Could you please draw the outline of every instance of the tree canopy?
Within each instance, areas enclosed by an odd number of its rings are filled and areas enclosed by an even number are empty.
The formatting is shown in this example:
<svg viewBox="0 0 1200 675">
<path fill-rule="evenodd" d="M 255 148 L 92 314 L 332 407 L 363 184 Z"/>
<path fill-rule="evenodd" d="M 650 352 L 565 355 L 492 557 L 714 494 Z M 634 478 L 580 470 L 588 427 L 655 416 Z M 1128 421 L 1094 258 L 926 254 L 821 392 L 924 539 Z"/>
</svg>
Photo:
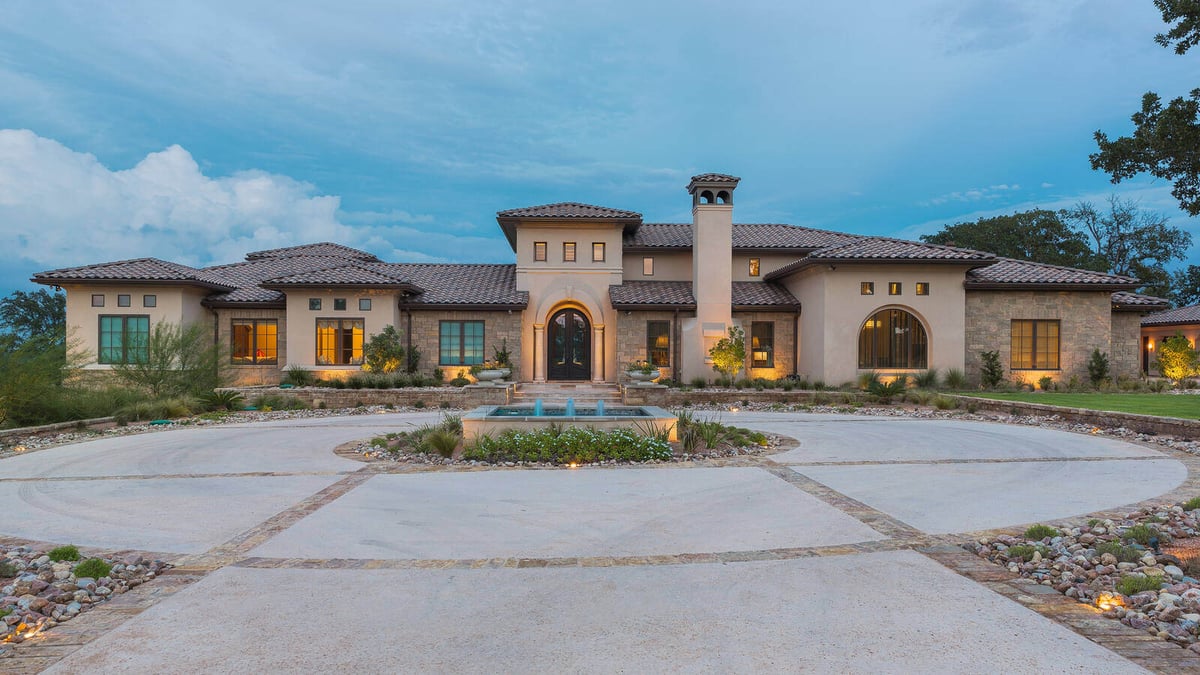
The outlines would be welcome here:
<svg viewBox="0 0 1200 675">
<path fill-rule="evenodd" d="M 1103 131 L 1097 130 L 1094 135 L 1099 151 L 1090 155 L 1091 168 L 1109 173 L 1114 184 L 1144 172 L 1173 183 L 1172 194 L 1190 215 L 1200 215 L 1200 153 L 1195 152 L 1200 145 L 1200 88 L 1191 90 L 1188 96 L 1174 98 L 1164 107 L 1162 100 L 1154 91 L 1143 94 L 1141 110 L 1131 116 L 1135 128 L 1132 135 L 1111 140 Z M 1181 55 L 1200 42 L 1200 0 L 1153 0 L 1165 23 L 1172 25 L 1168 31 L 1155 36 L 1155 41 L 1165 47 L 1174 47 L 1174 51 Z"/>
<path fill-rule="evenodd" d="M 42 343 L 44 347 L 64 345 L 66 337 L 65 302 L 65 295 L 61 293 L 52 293 L 45 289 L 39 289 L 33 292 L 15 291 L 0 301 L 0 338 L 8 348 L 16 348 L 28 341 L 35 340 Z"/>
<path fill-rule="evenodd" d="M 928 243 L 956 246 L 991 252 L 1004 257 L 1079 268 L 1100 270 L 1105 266 L 1093 253 L 1084 234 L 1071 228 L 1055 211 L 1036 209 L 1007 215 L 948 225 L 935 234 L 920 236 L 921 240 Z"/>
</svg>

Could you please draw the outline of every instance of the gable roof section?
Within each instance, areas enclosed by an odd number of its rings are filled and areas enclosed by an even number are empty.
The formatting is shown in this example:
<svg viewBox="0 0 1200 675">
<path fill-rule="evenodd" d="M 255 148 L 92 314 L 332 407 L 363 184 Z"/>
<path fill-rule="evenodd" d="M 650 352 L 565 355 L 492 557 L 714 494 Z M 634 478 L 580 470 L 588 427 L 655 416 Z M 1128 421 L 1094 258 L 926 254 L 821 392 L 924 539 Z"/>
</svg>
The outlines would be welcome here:
<svg viewBox="0 0 1200 675">
<path fill-rule="evenodd" d="M 734 250 L 785 249 L 803 252 L 862 239 L 862 236 L 784 224 L 748 224 L 734 223 L 732 232 Z M 625 237 L 624 246 L 627 250 L 650 249 L 669 249 L 690 250 L 692 243 L 692 223 L 644 223 L 633 233 Z"/>
<path fill-rule="evenodd" d="M 1113 293 L 1111 299 L 1113 311 L 1144 312 L 1168 308 L 1171 304 L 1167 300 L 1153 296 L 1125 291 L 1118 291 Z"/>
<path fill-rule="evenodd" d="M 331 242 L 321 242 L 310 244 L 252 252 L 244 257 L 249 261 L 270 258 L 278 258 L 298 256 L 324 256 L 337 257 L 374 262 L 380 262 L 376 256 L 367 252 Z"/>
<path fill-rule="evenodd" d="M 155 283 L 189 285 L 216 290 L 233 290 L 235 285 L 207 271 L 154 258 L 140 258 L 128 260 L 52 270 L 35 274 L 31 280 L 44 284 L 55 284 L 59 282 L 102 282 Z"/>
<path fill-rule="evenodd" d="M 740 309 L 766 308 L 781 309 L 799 309 L 800 303 L 786 288 L 767 282 L 732 282 L 732 304 L 735 310 Z"/>
<path fill-rule="evenodd" d="M 1093 290 L 1131 290 L 1139 285 L 1138 280 L 1130 277 L 1007 258 L 1001 258 L 993 264 L 968 271 L 965 283 L 965 288 L 979 290 L 1036 289 Z"/>
<path fill-rule="evenodd" d="M 453 264 L 383 263 L 397 275 L 424 290 L 420 294 L 407 298 L 406 305 L 414 307 L 495 308 L 519 309 L 527 307 L 529 300 L 529 292 L 516 290 L 516 266 L 499 264 Z"/>
<path fill-rule="evenodd" d="M 206 268 L 205 271 L 226 280 L 237 288 L 229 292 L 211 296 L 203 302 L 210 307 L 226 306 L 261 305 L 284 306 L 285 295 L 277 290 L 265 288 L 259 285 L 267 280 L 347 265 L 347 259 L 343 257 L 297 255 L 282 257 L 263 257 L 252 260 Z"/>
<path fill-rule="evenodd" d="M 676 309 L 695 310 L 696 304 L 690 281 L 628 281 L 623 284 L 609 286 L 610 301 L 615 309 Z M 800 302 L 786 289 L 774 284 L 759 282 L 733 282 L 731 289 L 731 304 L 734 310 L 753 309 L 799 309 Z"/>
<path fill-rule="evenodd" d="M 373 266 L 370 262 L 356 265 L 346 265 L 307 271 L 266 280 L 259 285 L 268 288 L 341 286 L 355 286 L 377 288 L 395 288 L 412 292 L 420 292 L 420 289 L 407 281 L 391 273 L 391 269 L 380 263 Z"/>
<path fill-rule="evenodd" d="M 1144 316 L 1141 322 L 1141 326 L 1166 326 L 1192 324 L 1200 324 L 1200 304 L 1197 304 L 1154 313 Z"/>
<path fill-rule="evenodd" d="M 561 202 L 549 204 L 505 210 L 497 213 L 497 221 L 514 251 L 516 250 L 516 226 L 523 221 L 557 221 L 607 222 L 623 225 L 624 234 L 628 235 L 636 231 L 642 222 L 642 215 L 636 212 L 574 202 Z"/>
<path fill-rule="evenodd" d="M 953 264 L 973 266 L 986 265 L 995 260 L 995 256 L 989 253 L 955 247 L 879 237 L 859 237 L 853 240 L 816 250 L 799 260 L 767 274 L 765 280 L 770 281 L 782 278 L 800 270 L 817 265 L 886 263 L 893 264 Z"/>
</svg>

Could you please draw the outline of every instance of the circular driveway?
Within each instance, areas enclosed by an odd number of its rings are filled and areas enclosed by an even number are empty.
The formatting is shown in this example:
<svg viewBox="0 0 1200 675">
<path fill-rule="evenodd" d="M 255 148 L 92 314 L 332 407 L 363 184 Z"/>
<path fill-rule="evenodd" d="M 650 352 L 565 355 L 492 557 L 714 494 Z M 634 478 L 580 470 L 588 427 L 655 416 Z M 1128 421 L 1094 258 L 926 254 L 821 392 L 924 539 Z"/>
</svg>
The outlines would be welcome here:
<svg viewBox="0 0 1200 675">
<path fill-rule="evenodd" d="M 470 470 L 419 472 L 403 465 L 365 465 L 331 453 L 341 443 L 436 421 L 439 413 L 370 415 L 193 428 L 82 443 L 0 460 L 1 534 L 34 540 L 173 554 L 203 578 L 58 663 L 60 671 L 166 669 L 183 662 L 196 669 L 301 670 L 307 658 L 323 667 L 392 670 L 836 670 L 841 671 L 968 670 L 1000 668 L 1137 672 L 1132 663 L 916 552 L 939 542 L 939 536 L 1070 517 L 1131 504 L 1172 491 L 1188 477 L 1185 465 L 1152 449 L 1108 439 L 1028 427 L 940 420 L 747 412 L 720 415 L 725 422 L 798 438 L 798 447 L 767 457 L 706 464 L 562 470 Z M 254 641 L 227 627 L 254 625 Z"/>
</svg>

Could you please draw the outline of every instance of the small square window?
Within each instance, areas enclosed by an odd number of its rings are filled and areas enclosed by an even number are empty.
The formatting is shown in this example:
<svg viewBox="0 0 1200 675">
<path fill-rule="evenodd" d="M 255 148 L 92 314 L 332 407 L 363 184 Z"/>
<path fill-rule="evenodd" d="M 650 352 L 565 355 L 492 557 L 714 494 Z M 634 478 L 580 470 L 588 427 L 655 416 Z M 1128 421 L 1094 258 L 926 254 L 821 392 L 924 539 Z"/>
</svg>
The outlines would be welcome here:
<svg viewBox="0 0 1200 675">
<path fill-rule="evenodd" d="M 152 294 L 147 294 L 143 296 L 143 307 L 152 308 L 156 307 L 156 295 Z"/>
<path fill-rule="evenodd" d="M 572 262 L 576 261 L 576 242 L 563 242 L 563 262 Z"/>
<path fill-rule="evenodd" d="M 915 294 L 919 296 L 925 296 L 929 295 L 929 290 L 930 290 L 928 282 L 917 282 L 915 285 Z"/>
<path fill-rule="evenodd" d="M 758 277 L 760 274 L 760 258 L 749 258 L 749 276 L 754 277 Z"/>
<path fill-rule="evenodd" d="M 345 311 L 347 308 L 347 300 L 344 298 L 336 298 L 333 302 L 335 311 Z"/>
<path fill-rule="evenodd" d="M 543 262 L 547 260 L 547 242 L 542 241 L 534 242 L 534 261 L 539 262 Z"/>
<path fill-rule="evenodd" d="M 654 257 L 643 257 L 643 276 L 652 276 L 654 273 Z"/>
<path fill-rule="evenodd" d="M 902 295 L 902 282 L 889 282 L 888 287 L 888 294 L 893 296 Z"/>
<path fill-rule="evenodd" d="M 309 309 L 316 311 L 322 309 L 322 299 L 318 298 L 310 298 L 308 302 L 309 302 Z"/>
<path fill-rule="evenodd" d="M 361 311 L 370 311 L 372 308 L 372 299 L 368 298 L 360 298 L 358 301 L 358 309 Z"/>
<path fill-rule="evenodd" d="M 131 296 L 128 294 L 118 294 L 117 299 L 117 307 L 131 307 Z"/>
<path fill-rule="evenodd" d="M 605 243 L 601 242 L 594 242 L 592 246 L 592 262 L 605 262 Z"/>
<path fill-rule="evenodd" d="M 860 282 L 860 295 L 874 295 L 874 282 Z"/>
<path fill-rule="evenodd" d="M 93 294 L 91 297 L 91 307 L 105 307 L 105 296 L 102 294 Z"/>
</svg>

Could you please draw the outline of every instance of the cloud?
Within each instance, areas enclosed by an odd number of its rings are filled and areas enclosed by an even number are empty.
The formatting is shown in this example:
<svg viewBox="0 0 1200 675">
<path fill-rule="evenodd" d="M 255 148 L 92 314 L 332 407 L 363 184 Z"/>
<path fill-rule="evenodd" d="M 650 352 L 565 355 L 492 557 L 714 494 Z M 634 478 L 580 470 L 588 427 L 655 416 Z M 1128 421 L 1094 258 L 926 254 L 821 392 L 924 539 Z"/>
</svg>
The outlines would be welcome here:
<svg viewBox="0 0 1200 675">
<path fill-rule="evenodd" d="M 966 190 L 947 193 L 919 203 L 922 206 L 940 205 L 952 202 L 974 202 L 984 200 L 991 200 L 999 198 L 1003 193 L 1012 192 L 1020 190 L 1020 184 L 997 184 L 982 188 L 973 188 Z"/>
</svg>

